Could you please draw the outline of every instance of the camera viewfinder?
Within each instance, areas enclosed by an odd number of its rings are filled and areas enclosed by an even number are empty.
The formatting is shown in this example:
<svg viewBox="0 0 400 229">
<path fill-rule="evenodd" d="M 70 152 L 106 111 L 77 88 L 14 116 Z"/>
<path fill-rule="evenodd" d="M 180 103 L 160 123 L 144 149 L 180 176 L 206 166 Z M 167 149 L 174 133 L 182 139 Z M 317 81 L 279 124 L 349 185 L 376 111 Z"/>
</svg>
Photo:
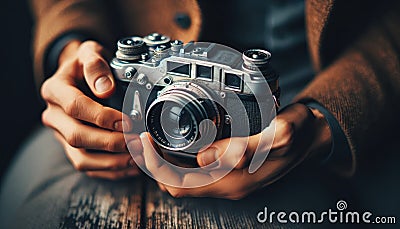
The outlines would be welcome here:
<svg viewBox="0 0 400 229">
<path fill-rule="evenodd" d="M 196 76 L 197 78 L 201 78 L 205 79 L 212 80 L 212 78 L 213 68 L 208 66 L 198 65 L 197 64 L 196 72 Z"/>
<path fill-rule="evenodd" d="M 186 64 L 169 61 L 167 63 L 167 71 L 170 73 L 172 73 L 185 76 L 188 77 L 190 77 L 190 64 Z"/>
<path fill-rule="evenodd" d="M 225 85 L 228 89 L 232 89 L 238 91 L 242 90 L 241 89 L 242 83 L 242 77 L 239 75 L 232 73 L 227 73 L 226 71 L 225 76 Z"/>
</svg>

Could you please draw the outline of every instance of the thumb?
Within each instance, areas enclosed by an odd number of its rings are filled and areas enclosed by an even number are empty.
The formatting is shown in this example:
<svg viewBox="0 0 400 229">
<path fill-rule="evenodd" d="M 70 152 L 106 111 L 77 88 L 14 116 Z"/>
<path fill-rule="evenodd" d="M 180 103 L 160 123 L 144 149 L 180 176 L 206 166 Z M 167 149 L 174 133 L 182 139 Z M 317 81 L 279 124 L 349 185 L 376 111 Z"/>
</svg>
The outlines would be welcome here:
<svg viewBox="0 0 400 229">
<path fill-rule="evenodd" d="M 115 82 L 111 71 L 107 61 L 103 57 L 104 50 L 102 46 L 96 42 L 92 41 L 86 41 L 80 46 L 78 54 L 80 63 L 82 64 L 84 77 L 88 85 L 95 96 L 102 99 L 107 98 L 114 92 L 115 88 Z"/>
<path fill-rule="evenodd" d="M 213 167 L 217 165 L 219 168 L 230 169 L 234 168 L 239 169 L 249 166 L 251 171 L 256 171 L 265 160 L 271 148 L 274 137 L 275 125 L 271 125 L 260 133 L 249 137 L 236 137 L 224 139 L 215 142 L 209 147 L 204 150 L 199 152 L 197 156 L 197 161 L 200 166 L 206 166 L 214 163 Z"/>
<path fill-rule="evenodd" d="M 197 161 L 200 166 L 205 166 L 210 165 L 211 167 L 215 167 L 227 169 L 237 168 L 241 168 L 245 163 L 248 160 L 247 155 L 245 152 L 247 147 L 249 137 L 235 137 L 233 138 L 228 138 L 220 140 L 215 142 L 210 146 L 204 150 L 200 151 L 197 156 Z"/>
</svg>

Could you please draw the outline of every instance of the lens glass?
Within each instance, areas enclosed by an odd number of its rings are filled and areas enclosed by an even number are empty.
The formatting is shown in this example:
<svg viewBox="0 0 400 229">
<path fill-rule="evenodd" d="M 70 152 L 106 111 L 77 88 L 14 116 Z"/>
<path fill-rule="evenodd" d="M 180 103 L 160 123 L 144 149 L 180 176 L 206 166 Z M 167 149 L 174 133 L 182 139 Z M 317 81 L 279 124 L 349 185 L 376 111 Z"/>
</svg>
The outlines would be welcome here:
<svg viewBox="0 0 400 229">
<path fill-rule="evenodd" d="M 173 151 L 178 151 L 188 153 L 197 153 L 200 148 L 213 142 L 221 126 L 220 110 L 214 99 L 208 94 L 198 85 L 191 82 L 176 82 L 163 89 L 156 99 L 150 104 L 146 114 L 146 128 L 156 143 L 166 149 Z"/>
<path fill-rule="evenodd" d="M 184 104 L 171 101 L 158 102 L 148 111 L 147 124 L 148 130 L 156 142 L 166 147 L 171 149 L 184 148 L 194 142 L 198 135 L 198 123 L 195 116 L 193 114 L 193 108 L 191 108 L 191 104 Z"/>
<path fill-rule="evenodd" d="M 165 104 L 161 116 L 161 120 L 164 132 L 170 137 L 175 139 L 186 138 L 190 132 L 193 128 L 193 120 L 189 112 L 185 108 L 179 107 L 178 105 L 169 103 Z"/>
</svg>

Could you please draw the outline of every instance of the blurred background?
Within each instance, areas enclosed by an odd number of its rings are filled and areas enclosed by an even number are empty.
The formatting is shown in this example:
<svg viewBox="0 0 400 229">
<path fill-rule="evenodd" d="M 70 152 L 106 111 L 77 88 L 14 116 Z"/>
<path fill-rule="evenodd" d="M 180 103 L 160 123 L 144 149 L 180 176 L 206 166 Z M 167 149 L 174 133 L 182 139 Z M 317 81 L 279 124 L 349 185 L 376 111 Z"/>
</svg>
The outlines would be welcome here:
<svg viewBox="0 0 400 229">
<path fill-rule="evenodd" d="M 1 109 L 0 160 L 0 170 L 1 178 L 17 149 L 21 147 L 21 143 L 29 136 L 40 123 L 40 113 L 43 108 L 36 89 L 32 73 L 32 53 L 31 49 L 32 27 L 32 19 L 27 1 L 15 1 L 7 0 L 2 2 L 0 9 L 0 17 L 1 29 L 0 44 L 1 48 L 0 57 L 1 75 L 0 79 L 1 91 Z"/>
</svg>

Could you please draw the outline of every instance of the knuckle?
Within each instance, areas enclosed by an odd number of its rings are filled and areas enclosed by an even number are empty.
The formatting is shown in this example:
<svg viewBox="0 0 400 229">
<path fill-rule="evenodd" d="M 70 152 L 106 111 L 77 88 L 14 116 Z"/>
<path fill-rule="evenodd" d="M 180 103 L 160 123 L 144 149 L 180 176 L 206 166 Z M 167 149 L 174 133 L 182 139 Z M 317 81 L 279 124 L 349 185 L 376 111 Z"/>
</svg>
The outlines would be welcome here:
<svg viewBox="0 0 400 229">
<path fill-rule="evenodd" d="M 110 125 L 110 121 L 108 117 L 110 117 L 107 113 L 103 105 L 100 110 L 94 114 L 94 122 L 97 126 L 101 127 L 105 127 L 108 128 L 113 126 Z"/>
<path fill-rule="evenodd" d="M 41 95 L 44 100 L 49 100 L 50 96 L 50 90 L 51 82 L 51 78 L 47 79 L 49 80 L 44 81 L 44 82 L 41 87 L 40 92 Z"/>
<path fill-rule="evenodd" d="M 65 138 L 68 144 L 73 147 L 78 148 L 80 148 L 82 145 L 82 140 L 80 132 L 76 130 L 74 130 L 67 134 L 66 134 Z"/>
<path fill-rule="evenodd" d="M 69 101 L 65 107 L 65 113 L 70 116 L 75 117 L 77 114 L 77 99 L 75 96 L 73 99 Z"/>
<path fill-rule="evenodd" d="M 281 125 L 281 128 L 280 128 L 282 132 L 281 133 L 280 138 L 278 142 L 280 146 L 286 146 L 291 145 L 294 139 L 295 126 L 294 123 L 283 120 L 280 125 Z"/>
<path fill-rule="evenodd" d="M 46 109 L 42 112 L 41 119 L 42 123 L 46 126 L 49 126 L 49 110 L 48 108 Z"/>
<path fill-rule="evenodd" d="M 284 133 L 283 144 L 284 145 L 291 145 L 294 139 L 294 124 L 291 124 L 286 130 Z"/>
<path fill-rule="evenodd" d="M 82 172 L 86 170 L 85 169 L 84 165 L 81 160 L 74 160 L 73 159 L 72 164 L 75 170 Z"/>
<path fill-rule="evenodd" d="M 104 147 L 106 151 L 108 151 L 112 152 L 116 150 L 117 148 L 117 143 L 113 140 L 107 140 L 109 141 L 104 141 Z"/>
<path fill-rule="evenodd" d="M 81 44 L 81 48 L 85 50 L 89 49 L 91 50 L 98 51 L 102 51 L 103 47 L 101 45 L 94 41 L 92 40 L 88 40 L 90 41 L 86 41 Z"/>
<path fill-rule="evenodd" d="M 81 105 L 83 99 L 83 95 L 77 95 L 69 101 L 65 107 L 65 113 L 70 116 L 73 117 L 78 118 L 80 111 L 82 106 Z"/>
<path fill-rule="evenodd" d="M 122 133 L 119 133 L 113 132 L 111 137 L 109 138 L 105 138 L 104 141 L 104 146 L 105 150 L 112 152 L 117 152 L 124 151 L 125 141 L 124 141 Z"/>
</svg>

